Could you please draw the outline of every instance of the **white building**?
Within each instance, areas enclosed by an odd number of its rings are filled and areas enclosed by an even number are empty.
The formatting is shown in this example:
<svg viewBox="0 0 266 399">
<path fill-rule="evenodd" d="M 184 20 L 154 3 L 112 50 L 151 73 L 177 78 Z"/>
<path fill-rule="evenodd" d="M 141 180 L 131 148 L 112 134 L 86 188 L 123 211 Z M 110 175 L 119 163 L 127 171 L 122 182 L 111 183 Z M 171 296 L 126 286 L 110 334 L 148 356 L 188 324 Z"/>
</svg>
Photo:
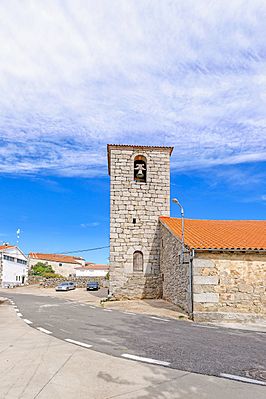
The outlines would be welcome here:
<svg viewBox="0 0 266 399">
<path fill-rule="evenodd" d="M 100 264 L 86 263 L 86 265 L 84 266 L 77 267 L 75 268 L 77 277 L 106 277 L 106 276 L 109 271 L 109 265 L 104 264 Z"/>
<path fill-rule="evenodd" d="M 30 269 L 36 264 L 40 262 L 47 265 L 51 265 L 55 273 L 61 275 L 65 277 L 72 277 L 76 275 L 76 270 L 74 269 L 78 266 L 85 266 L 85 261 L 83 258 L 58 254 L 48 254 L 31 252 L 29 255 L 29 267 Z"/>
<path fill-rule="evenodd" d="M 5 287 L 19 285 L 23 285 L 27 282 L 28 276 L 28 265 L 27 258 L 17 246 L 7 245 L 8 244 L 0 246 L 0 286 Z"/>
</svg>

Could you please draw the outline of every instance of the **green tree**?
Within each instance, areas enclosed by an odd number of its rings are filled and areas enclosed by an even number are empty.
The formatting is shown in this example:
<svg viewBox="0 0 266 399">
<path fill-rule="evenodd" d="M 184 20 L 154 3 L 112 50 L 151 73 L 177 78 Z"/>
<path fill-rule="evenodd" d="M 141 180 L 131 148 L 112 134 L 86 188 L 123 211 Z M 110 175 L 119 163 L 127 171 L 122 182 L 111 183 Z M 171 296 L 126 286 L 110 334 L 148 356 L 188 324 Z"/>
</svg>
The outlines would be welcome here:
<svg viewBox="0 0 266 399">
<path fill-rule="evenodd" d="M 34 275 L 41 276 L 45 277 L 45 275 L 52 275 L 55 273 L 51 265 L 47 265 L 41 262 L 36 263 L 31 269 L 31 274 Z"/>
</svg>

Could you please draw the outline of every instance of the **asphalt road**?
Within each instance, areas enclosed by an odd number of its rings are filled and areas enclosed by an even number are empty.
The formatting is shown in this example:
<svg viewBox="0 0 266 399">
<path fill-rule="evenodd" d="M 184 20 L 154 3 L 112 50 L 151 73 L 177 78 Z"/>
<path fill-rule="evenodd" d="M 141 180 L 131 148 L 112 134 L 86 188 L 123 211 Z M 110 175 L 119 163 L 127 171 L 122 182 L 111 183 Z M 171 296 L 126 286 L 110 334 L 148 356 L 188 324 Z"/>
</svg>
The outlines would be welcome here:
<svg viewBox="0 0 266 399">
<path fill-rule="evenodd" d="M 266 372 L 266 334 L 250 331 L 237 330 L 199 324 L 173 319 L 166 319 L 102 308 L 71 301 L 64 299 L 64 293 L 62 293 L 62 299 L 58 298 L 10 293 L 5 291 L 0 294 L 13 300 L 17 306 L 22 318 L 31 321 L 30 327 L 37 328 L 41 327 L 60 339 L 68 339 L 78 341 L 86 345 L 91 345 L 90 349 L 115 356 L 132 355 L 156 360 L 172 368 L 192 372 L 217 376 L 227 374 L 252 378 L 264 381 L 263 376 Z"/>
</svg>

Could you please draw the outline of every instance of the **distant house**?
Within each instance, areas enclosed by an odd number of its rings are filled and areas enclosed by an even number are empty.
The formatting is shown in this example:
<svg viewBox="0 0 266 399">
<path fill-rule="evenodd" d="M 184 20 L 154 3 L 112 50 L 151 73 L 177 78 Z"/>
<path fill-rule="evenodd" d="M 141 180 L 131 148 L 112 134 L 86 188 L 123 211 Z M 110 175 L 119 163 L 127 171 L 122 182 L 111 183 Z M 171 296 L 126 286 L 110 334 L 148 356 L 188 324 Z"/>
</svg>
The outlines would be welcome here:
<svg viewBox="0 0 266 399">
<path fill-rule="evenodd" d="M 0 286 L 5 287 L 17 285 L 23 285 L 27 282 L 28 274 L 28 265 L 27 258 L 20 249 L 16 246 L 6 244 L 1 246 L 0 247 Z"/>
<path fill-rule="evenodd" d="M 77 277 L 106 277 L 106 276 L 109 271 L 109 265 L 103 264 L 99 264 L 89 263 L 87 262 L 84 266 L 80 266 L 75 268 Z"/>
<path fill-rule="evenodd" d="M 55 273 L 59 274 L 65 277 L 75 276 L 76 272 L 75 268 L 78 266 L 85 266 L 85 260 L 80 257 L 70 256 L 58 254 L 48 254 L 31 252 L 29 255 L 29 267 L 30 269 L 39 262 L 49 265 L 51 265 Z"/>
</svg>

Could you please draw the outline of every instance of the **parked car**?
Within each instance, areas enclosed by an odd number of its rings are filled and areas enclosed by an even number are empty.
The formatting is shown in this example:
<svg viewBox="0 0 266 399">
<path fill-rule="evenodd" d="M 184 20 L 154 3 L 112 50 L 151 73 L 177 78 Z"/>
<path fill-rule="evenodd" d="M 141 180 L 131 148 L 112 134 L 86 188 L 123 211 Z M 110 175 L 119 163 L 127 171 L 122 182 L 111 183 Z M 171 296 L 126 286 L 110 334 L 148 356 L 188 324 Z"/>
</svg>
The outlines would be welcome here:
<svg viewBox="0 0 266 399">
<path fill-rule="evenodd" d="M 92 290 L 97 290 L 101 287 L 99 287 L 99 283 L 98 282 L 90 281 L 92 282 L 88 282 L 87 285 L 87 291 Z"/>
<path fill-rule="evenodd" d="M 57 291 L 66 291 L 75 289 L 75 283 L 71 282 L 62 282 L 64 283 L 60 283 L 55 289 Z"/>
</svg>

